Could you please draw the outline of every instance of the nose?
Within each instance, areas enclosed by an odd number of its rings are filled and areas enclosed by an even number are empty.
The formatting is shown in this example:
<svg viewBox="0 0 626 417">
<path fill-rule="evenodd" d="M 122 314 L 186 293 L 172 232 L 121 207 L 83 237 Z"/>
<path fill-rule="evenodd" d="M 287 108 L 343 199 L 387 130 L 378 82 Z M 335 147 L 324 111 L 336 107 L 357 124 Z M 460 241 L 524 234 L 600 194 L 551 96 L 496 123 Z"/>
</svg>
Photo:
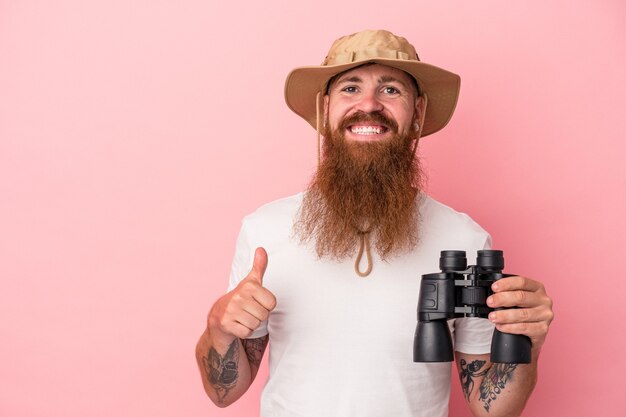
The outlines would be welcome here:
<svg viewBox="0 0 626 417">
<path fill-rule="evenodd" d="M 376 92 L 367 92 L 362 94 L 359 101 L 356 106 L 356 109 L 361 111 L 365 113 L 371 113 L 375 111 L 382 111 L 384 107 L 382 103 L 377 96 Z"/>
</svg>

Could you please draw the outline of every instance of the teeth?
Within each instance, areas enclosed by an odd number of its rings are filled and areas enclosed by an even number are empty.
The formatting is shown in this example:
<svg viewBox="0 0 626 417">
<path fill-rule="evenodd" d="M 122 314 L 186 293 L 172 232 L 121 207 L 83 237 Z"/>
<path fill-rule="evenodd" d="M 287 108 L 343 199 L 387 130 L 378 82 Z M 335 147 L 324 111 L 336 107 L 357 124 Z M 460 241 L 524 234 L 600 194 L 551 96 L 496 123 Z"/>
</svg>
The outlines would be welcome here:
<svg viewBox="0 0 626 417">
<path fill-rule="evenodd" d="M 382 127 L 378 126 L 353 126 L 352 125 L 351 130 L 352 133 L 365 135 L 378 134 L 382 133 L 383 129 Z"/>
</svg>

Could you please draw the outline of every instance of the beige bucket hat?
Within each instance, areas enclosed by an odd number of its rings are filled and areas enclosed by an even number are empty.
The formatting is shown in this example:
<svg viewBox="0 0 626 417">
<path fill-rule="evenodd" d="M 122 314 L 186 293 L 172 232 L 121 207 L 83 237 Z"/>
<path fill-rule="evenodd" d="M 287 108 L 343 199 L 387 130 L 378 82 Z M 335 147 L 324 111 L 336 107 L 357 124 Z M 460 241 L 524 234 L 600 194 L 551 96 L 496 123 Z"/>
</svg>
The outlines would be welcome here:
<svg viewBox="0 0 626 417">
<path fill-rule="evenodd" d="M 309 66 L 296 68 L 288 74 L 285 85 L 285 99 L 290 109 L 303 118 L 313 127 L 317 128 L 316 100 L 318 93 L 324 94 L 329 80 L 334 76 L 349 69 L 368 63 L 377 63 L 403 70 L 415 78 L 422 93 L 427 96 L 428 104 L 421 133 L 422 137 L 436 132 L 444 127 L 451 118 L 457 102 L 460 86 L 460 76 L 443 69 L 420 61 L 415 49 L 406 39 L 384 30 L 367 30 L 340 38 L 334 42 L 321 66 Z"/>
</svg>

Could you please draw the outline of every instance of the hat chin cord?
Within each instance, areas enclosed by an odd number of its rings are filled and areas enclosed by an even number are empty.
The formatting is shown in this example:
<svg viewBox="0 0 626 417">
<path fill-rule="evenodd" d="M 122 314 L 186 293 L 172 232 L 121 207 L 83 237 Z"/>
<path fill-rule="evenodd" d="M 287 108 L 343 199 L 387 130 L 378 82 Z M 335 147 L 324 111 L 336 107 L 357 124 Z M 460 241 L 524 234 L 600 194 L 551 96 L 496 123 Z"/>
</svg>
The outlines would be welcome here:
<svg viewBox="0 0 626 417">
<path fill-rule="evenodd" d="M 358 233 L 360 240 L 359 252 L 355 261 L 354 267 L 356 274 L 362 277 L 367 277 L 371 272 L 373 268 L 373 264 L 371 252 L 370 241 L 370 230 L 366 231 L 359 231 Z M 361 272 L 360 265 L 365 247 L 365 251 L 367 260 L 367 267 L 365 271 Z"/>
<path fill-rule="evenodd" d="M 360 242 L 359 243 L 359 249 L 356 260 L 355 259 L 354 269 L 357 275 L 361 277 L 368 277 L 373 268 L 373 261 L 371 252 L 370 235 L 370 230 L 363 231 L 359 230 L 358 233 Z M 321 97 L 321 91 L 319 91 L 316 96 L 316 131 L 317 147 L 318 169 L 321 163 L 321 135 L 320 131 Z M 416 154 L 418 144 L 422 133 L 428 101 L 427 95 L 423 93 L 424 105 L 419 120 L 417 133 L 412 152 L 414 159 Z M 365 271 L 360 271 L 360 264 L 365 251 L 367 262 L 367 267 Z"/>
<path fill-rule="evenodd" d="M 316 95 L 316 133 L 317 145 L 317 149 L 318 169 L 321 163 L 321 140 L 320 125 L 321 103 L 321 98 L 322 92 L 318 91 Z"/>
</svg>

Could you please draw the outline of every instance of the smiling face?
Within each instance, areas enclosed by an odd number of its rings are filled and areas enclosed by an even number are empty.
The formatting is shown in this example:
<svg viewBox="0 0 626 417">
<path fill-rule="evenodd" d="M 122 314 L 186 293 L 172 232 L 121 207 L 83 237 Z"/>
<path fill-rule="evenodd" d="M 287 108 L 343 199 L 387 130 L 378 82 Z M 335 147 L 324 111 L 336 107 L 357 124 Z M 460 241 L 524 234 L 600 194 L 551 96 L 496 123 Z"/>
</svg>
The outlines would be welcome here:
<svg viewBox="0 0 626 417">
<path fill-rule="evenodd" d="M 411 130 L 411 126 L 415 121 L 420 119 L 423 108 L 423 99 L 417 96 L 415 84 L 410 75 L 398 69 L 378 64 L 369 64 L 345 72 L 332 81 L 328 93 L 324 99 L 324 111 L 331 130 L 341 129 L 346 141 L 363 142 L 371 142 L 387 140 L 397 134 L 403 136 Z"/>
<path fill-rule="evenodd" d="M 420 120 L 423 110 L 422 99 L 417 96 L 415 84 L 408 74 L 393 68 L 377 64 L 369 64 L 338 75 L 331 83 L 325 99 L 326 123 L 321 133 L 324 137 L 320 164 L 305 195 L 295 226 L 295 231 L 303 243 L 315 241 L 317 254 L 323 258 L 344 259 L 355 254 L 364 232 L 382 259 L 388 259 L 394 255 L 415 247 L 418 236 L 419 213 L 416 209 L 417 196 L 422 190 L 422 177 L 415 149 L 418 132 L 413 126 L 414 120 Z"/>
</svg>

